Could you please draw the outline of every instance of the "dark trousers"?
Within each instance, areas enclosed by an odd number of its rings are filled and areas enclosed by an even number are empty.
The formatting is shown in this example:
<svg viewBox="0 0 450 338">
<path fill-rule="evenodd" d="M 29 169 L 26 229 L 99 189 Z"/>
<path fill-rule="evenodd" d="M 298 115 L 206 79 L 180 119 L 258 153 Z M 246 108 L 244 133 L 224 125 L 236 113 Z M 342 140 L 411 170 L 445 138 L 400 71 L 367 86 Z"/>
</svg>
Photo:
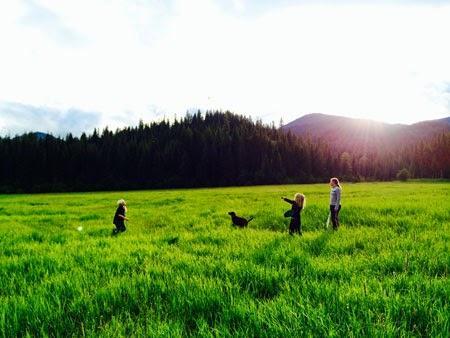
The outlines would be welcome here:
<svg viewBox="0 0 450 338">
<path fill-rule="evenodd" d="M 339 213 L 341 209 L 341 204 L 336 211 L 334 205 L 330 205 L 331 220 L 333 225 L 333 229 L 336 230 L 338 229 L 339 225 Z"/>
<path fill-rule="evenodd" d="M 292 235 L 295 233 L 299 233 L 300 235 L 302 234 L 301 225 L 301 219 L 296 217 L 292 217 L 290 223 L 289 230 L 289 234 Z"/>
<path fill-rule="evenodd" d="M 126 228 L 124 222 L 119 222 L 115 224 L 116 228 L 114 229 L 113 230 L 113 234 L 117 234 L 117 233 L 126 231 Z"/>
</svg>

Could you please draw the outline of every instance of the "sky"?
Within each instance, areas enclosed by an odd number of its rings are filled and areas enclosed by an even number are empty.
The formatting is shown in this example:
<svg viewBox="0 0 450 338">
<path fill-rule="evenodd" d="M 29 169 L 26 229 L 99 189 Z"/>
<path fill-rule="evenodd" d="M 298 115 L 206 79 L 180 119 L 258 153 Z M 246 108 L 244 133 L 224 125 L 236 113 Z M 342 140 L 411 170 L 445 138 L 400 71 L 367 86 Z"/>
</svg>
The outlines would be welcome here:
<svg viewBox="0 0 450 338">
<path fill-rule="evenodd" d="M 95 128 L 116 128 L 183 115 L 190 110 L 228 110 L 278 124 L 281 118 L 286 123 L 308 113 L 321 113 L 371 119 L 393 123 L 408 123 L 450 116 L 450 1 L 438 0 L 357 1 L 283 0 L 9 0 L 0 2 L 0 136 L 32 131 L 49 132 L 55 134 L 90 132 Z"/>
</svg>

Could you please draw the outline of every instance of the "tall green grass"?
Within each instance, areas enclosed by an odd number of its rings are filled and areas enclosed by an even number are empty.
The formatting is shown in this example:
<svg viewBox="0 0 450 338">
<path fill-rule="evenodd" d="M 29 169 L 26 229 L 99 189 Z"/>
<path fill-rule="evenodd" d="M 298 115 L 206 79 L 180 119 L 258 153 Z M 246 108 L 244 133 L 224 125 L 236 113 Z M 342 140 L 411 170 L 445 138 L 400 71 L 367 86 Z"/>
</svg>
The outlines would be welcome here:
<svg viewBox="0 0 450 338">
<path fill-rule="evenodd" d="M 316 336 L 415 336 L 448 337 L 450 330 L 449 236 L 450 226 L 449 182 L 394 183 L 349 184 L 344 186 L 341 218 L 342 226 L 337 233 L 325 229 L 328 206 L 328 187 L 324 185 L 299 185 L 212 189 L 32 195 L 0 195 L 0 336 L 233 336 L 259 337 Z M 307 195 L 307 206 L 302 215 L 304 236 L 292 237 L 287 234 L 288 221 L 282 214 L 290 206 L 279 199 L 282 195 L 290 197 L 299 190 Z M 130 222 L 126 233 L 111 237 L 115 201 L 123 197 L 128 201 Z M 246 230 L 231 227 L 227 211 L 235 211 L 238 215 L 255 217 Z"/>
</svg>

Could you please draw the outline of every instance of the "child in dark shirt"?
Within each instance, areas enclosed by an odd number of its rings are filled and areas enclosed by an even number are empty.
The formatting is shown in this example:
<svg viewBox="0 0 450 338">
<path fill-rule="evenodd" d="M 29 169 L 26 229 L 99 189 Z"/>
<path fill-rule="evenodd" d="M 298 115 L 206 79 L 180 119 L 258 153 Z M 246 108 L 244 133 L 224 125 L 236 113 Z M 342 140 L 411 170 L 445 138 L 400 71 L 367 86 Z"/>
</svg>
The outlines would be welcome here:
<svg viewBox="0 0 450 338">
<path fill-rule="evenodd" d="M 296 193 L 294 197 L 294 200 L 292 200 L 282 197 L 283 200 L 291 204 L 292 205 L 291 212 L 291 219 L 289 229 L 289 234 L 292 235 L 295 233 L 302 235 L 301 222 L 301 216 L 300 214 L 305 205 L 305 197 L 304 195 L 300 193 Z"/>
<path fill-rule="evenodd" d="M 113 223 L 116 227 L 112 230 L 114 235 L 120 232 L 122 232 L 126 231 L 125 222 L 125 220 L 128 221 L 128 217 L 127 219 L 126 214 L 127 209 L 125 200 L 121 199 L 117 201 L 118 207 L 116 211 L 114 216 Z"/>
</svg>

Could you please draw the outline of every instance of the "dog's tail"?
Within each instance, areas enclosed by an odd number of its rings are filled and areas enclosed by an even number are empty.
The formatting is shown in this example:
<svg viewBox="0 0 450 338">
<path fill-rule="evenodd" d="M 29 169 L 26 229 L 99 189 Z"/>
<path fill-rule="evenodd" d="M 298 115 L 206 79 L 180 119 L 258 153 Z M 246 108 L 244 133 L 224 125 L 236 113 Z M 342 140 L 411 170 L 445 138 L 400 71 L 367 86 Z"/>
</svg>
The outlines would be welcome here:
<svg viewBox="0 0 450 338">
<path fill-rule="evenodd" d="M 248 220 L 248 224 L 252 219 L 253 221 L 254 217 L 250 217 Z"/>
</svg>

